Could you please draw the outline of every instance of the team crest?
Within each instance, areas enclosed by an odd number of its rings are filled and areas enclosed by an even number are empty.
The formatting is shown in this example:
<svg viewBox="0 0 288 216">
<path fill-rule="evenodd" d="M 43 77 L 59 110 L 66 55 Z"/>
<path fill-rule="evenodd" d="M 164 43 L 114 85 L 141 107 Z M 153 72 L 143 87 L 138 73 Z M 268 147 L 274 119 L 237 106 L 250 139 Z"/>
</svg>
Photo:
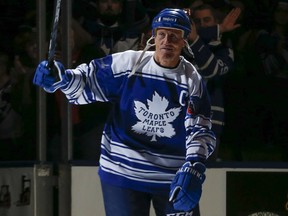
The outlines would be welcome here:
<svg viewBox="0 0 288 216">
<path fill-rule="evenodd" d="M 134 107 L 135 113 L 139 121 L 132 127 L 133 131 L 139 134 L 144 134 L 152 137 L 150 141 L 157 141 L 157 137 L 165 137 L 172 138 L 175 134 L 175 130 L 172 125 L 172 122 L 178 117 L 182 107 L 168 109 L 169 101 L 164 97 L 159 96 L 158 92 L 154 92 L 152 100 L 147 100 L 147 105 L 139 101 L 134 101 Z"/>
</svg>

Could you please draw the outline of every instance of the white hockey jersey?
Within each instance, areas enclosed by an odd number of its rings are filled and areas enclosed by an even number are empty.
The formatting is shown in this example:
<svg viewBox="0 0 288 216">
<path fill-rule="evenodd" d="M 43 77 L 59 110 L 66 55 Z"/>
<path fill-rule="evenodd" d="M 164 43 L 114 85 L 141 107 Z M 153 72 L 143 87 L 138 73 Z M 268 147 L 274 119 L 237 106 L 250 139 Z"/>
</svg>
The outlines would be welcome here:
<svg viewBox="0 0 288 216">
<path fill-rule="evenodd" d="M 177 170 L 186 160 L 195 161 L 205 161 L 215 148 L 215 136 L 211 130 L 210 103 L 204 82 L 192 64 L 182 57 L 178 66 L 174 68 L 164 68 L 157 64 L 153 57 L 154 51 L 147 51 L 134 75 L 127 77 L 143 51 L 126 51 L 109 55 L 103 58 L 93 60 L 88 64 L 81 64 L 75 69 L 69 69 L 65 71 L 66 84 L 61 89 L 71 103 L 78 104 L 85 104 L 97 101 L 111 102 L 113 106 L 110 117 L 104 129 L 101 144 L 101 152 L 99 173 L 101 180 L 114 185 L 147 192 L 160 193 L 168 190 L 171 182 Z"/>
</svg>

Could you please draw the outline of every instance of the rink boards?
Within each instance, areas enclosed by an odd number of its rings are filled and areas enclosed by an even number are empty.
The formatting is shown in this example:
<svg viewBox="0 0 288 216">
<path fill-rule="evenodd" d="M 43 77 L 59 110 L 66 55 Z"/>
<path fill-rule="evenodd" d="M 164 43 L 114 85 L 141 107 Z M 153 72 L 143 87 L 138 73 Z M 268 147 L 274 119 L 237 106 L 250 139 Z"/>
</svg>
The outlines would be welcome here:
<svg viewBox="0 0 288 216">
<path fill-rule="evenodd" d="M 88 164 L 69 164 L 64 171 L 60 169 L 56 172 L 52 165 L 46 164 L 20 164 L 13 163 L 0 166 L 0 216 L 51 216 L 67 214 L 73 216 L 105 216 L 101 192 L 100 183 L 97 172 L 99 166 Z M 286 164 L 278 166 L 270 167 L 257 166 L 255 167 L 240 167 L 224 166 L 218 163 L 217 166 L 208 168 L 206 174 L 207 178 L 203 187 L 203 194 L 200 203 L 200 208 L 202 216 L 253 216 L 264 215 L 277 216 L 288 215 L 288 168 Z M 59 204 L 61 201 L 61 193 L 67 193 L 67 184 L 70 190 L 65 198 L 66 202 Z M 60 214 L 62 208 L 70 208 L 67 212 Z M 153 209 L 150 216 L 154 216 Z"/>
</svg>

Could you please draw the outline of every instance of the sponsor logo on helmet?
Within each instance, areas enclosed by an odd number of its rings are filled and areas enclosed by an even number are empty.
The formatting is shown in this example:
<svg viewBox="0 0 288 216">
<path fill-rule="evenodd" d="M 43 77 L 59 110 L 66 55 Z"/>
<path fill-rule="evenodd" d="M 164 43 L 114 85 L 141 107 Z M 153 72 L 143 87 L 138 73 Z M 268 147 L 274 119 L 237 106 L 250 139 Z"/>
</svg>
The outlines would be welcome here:
<svg viewBox="0 0 288 216">
<path fill-rule="evenodd" d="M 162 19 L 163 21 L 172 22 L 177 22 L 177 19 L 175 18 L 167 17 L 163 17 Z"/>
</svg>

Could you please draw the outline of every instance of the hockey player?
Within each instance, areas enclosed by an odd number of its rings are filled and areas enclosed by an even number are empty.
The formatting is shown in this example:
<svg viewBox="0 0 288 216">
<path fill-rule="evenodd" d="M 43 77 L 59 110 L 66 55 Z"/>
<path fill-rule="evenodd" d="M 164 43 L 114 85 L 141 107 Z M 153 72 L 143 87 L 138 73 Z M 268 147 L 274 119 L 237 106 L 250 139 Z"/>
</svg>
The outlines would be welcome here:
<svg viewBox="0 0 288 216">
<path fill-rule="evenodd" d="M 205 179 L 205 161 L 212 153 L 215 147 L 215 136 L 211 130 L 210 103 L 205 84 L 193 65 L 180 55 L 182 48 L 189 46 L 186 40 L 191 30 L 189 18 L 182 9 L 164 9 L 152 20 L 152 37 L 148 40 L 146 48 L 142 51 L 126 51 L 109 55 L 100 59 L 94 59 L 88 64 L 82 64 L 74 69 L 65 69 L 60 62 L 55 61 L 54 64 L 59 73 L 59 81 L 47 67 L 47 61 L 41 62 L 36 70 L 33 82 L 49 93 L 59 89 L 64 93 L 69 101 L 74 104 L 88 104 L 96 101 L 111 102 L 113 106 L 110 116 L 103 131 L 99 172 L 105 206 L 106 216 L 148 216 L 152 202 L 157 216 L 168 215 L 198 215 L 198 205 L 202 191 L 202 185 Z M 156 51 L 145 51 L 154 45 Z M 154 39 L 155 44 L 151 44 Z"/>
</svg>

